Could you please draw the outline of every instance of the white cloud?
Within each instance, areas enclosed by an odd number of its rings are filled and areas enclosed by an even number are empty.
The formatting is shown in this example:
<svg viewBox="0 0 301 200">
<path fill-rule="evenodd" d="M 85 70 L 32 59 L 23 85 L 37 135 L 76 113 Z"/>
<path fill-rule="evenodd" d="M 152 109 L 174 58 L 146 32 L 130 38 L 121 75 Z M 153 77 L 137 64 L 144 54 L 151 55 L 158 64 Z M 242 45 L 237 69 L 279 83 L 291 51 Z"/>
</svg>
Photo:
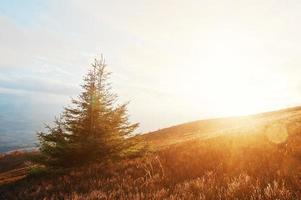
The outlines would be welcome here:
<svg viewBox="0 0 301 200">
<path fill-rule="evenodd" d="M 112 78 L 114 89 L 119 95 L 122 102 L 131 100 L 130 111 L 134 120 L 141 122 L 142 130 L 154 129 L 182 121 L 187 121 L 210 115 L 210 108 L 215 109 L 217 105 L 209 102 L 218 99 L 227 92 L 233 94 L 241 90 L 235 85 L 240 84 L 248 89 L 259 88 L 256 94 L 272 102 L 285 106 L 297 101 L 300 96 L 297 92 L 299 81 L 301 33 L 299 24 L 301 16 L 300 12 L 301 4 L 297 1 L 282 2 L 272 1 L 198 1 L 194 0 L 186 1 L 133 0 L 129 1 L 114 0 L 110 1 L 95 0 L 85 1 L 63 1 L 55 0 L 49 2 L 48 8 L 42 7 L 31 21 L 30 25 L 21 25 L 8 16 L 0 15 L 0 82 L 1 92 L 23 91 L 34 92 L 38 95 L 42 93 L 71 95 L 78 91 L 78 87 L 90 61 L 99 53 L 104 53 L 110 69 L 113 73 Z M 153 122 L 150 115 L 159 117 L 162 112 L 166 113 L 163 119 Z M 276 94 L 284 93 L 290 99 L 285 101 Z M 150 102 L 147 107 L 144 102 Z M 222 91 L 221 86 L 227 88 Z"/>
</svg>

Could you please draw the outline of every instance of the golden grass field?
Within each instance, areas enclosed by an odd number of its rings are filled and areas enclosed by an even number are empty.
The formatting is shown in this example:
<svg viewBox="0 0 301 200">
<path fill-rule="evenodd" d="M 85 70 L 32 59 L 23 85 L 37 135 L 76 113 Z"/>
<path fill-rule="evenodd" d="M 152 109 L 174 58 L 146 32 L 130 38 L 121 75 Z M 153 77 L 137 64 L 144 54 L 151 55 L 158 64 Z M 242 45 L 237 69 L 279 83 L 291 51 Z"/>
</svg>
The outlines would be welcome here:
<svg viewBox="0 0 301 200">
<path fill-rule="evenodd" d="M 97 163 L 66 171 L 48 172 L 41 173 L 28 162 L 31 153 L 16 153 L 8 155 L 3 155 L 0 159 L 0 199 L 71 199 L 75 200 L 82 199 L 115 199 L 126 200 L 151 199 L 155 200 L 195 199 L 226 200 L 230 199 L 249 200 L 301 199 L 301 107 L 244 117 L 237 117 L 197 121 L 163 129 L 140 136 L 150 145 L 150 151 L 143 156 L 134 158 L 130 158 L 114 163 L 101 164 Z"/>
</svg>

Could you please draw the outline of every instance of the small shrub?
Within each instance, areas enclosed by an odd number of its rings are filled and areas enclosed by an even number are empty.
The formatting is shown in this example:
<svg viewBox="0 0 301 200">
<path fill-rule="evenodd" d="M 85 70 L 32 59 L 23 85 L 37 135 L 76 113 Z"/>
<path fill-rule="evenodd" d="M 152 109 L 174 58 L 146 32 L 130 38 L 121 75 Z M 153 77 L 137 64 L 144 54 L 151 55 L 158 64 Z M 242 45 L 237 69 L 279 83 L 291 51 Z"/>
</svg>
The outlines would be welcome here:
<svg viewBox="0 0 301 200">
<path fill-rule="evenodd" d="M 49 173 L 49 170 L 44 167 L 39 166 L 36 166 L 32 167 L 29 171 L 29 172 L 28 176 L 31 177 L 38 177 Z"/>
</svg>

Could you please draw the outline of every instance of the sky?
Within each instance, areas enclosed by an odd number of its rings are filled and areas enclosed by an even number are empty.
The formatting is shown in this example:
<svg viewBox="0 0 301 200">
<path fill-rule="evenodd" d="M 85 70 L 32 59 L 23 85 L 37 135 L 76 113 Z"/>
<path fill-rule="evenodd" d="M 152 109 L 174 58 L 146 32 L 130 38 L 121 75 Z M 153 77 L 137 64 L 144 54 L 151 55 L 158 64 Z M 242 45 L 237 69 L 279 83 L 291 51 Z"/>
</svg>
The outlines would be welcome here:
<svg viewBox="0 0 301 200">
<path fill-rule="evenodd" d="M 43 0 L 0 0 L 0 128 L 1 133 L 21 135 L 27 133 L 34 134 L 61 112 L 64 106 L 69 105 L 71 97 L 76 97 L 79 92 L 83 77 L 94 58 L 104 55 L 109 69 L 112 73 L 111 80 L 113 89 L 119 96 L 119 103 L 130 102 L 128 108 L 131 121 L 141 123 L 138 132 L 146 132 L 189 121 L 226 116 L 244 115 L 294 106 L 301 105 L 301 59 L 300 55 L 301 51 L 301 1 L 253 0 L 234 0 L 230 1 L 214 0 L 131 0 L 125 1 L 112 0 L 108 1 L 100 0 Z"/>
</svg>

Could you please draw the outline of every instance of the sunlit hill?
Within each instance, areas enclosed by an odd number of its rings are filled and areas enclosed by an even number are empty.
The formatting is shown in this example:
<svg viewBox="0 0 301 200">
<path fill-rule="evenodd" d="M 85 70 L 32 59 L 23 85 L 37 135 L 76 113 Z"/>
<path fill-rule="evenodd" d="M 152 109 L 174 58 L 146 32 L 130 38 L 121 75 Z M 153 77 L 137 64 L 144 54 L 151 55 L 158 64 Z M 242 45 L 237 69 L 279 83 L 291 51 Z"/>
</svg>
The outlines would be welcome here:
<svg viewBox="0 0 301 200">
<path fill-rule="evenodd" d="M 301 142 L 301 107 L 288 109 L 249 116 L 203 120 L 179 125 L 163 129 L 140 136 L 149 146 L 149 152 L 141 156 L 125 159 L 116 163 L 99 164 L 95 163 L 65 172 L 58 172 L 52 173 L 40 171 L 29 163 L 28 159 L 32 153 L 14 153 L 2 156 L 0 165 L 1 197 L 9 199 L 247 199 L 296 199 L 300 198 L 301 175 L 300 170 Z"/>
</svg>

